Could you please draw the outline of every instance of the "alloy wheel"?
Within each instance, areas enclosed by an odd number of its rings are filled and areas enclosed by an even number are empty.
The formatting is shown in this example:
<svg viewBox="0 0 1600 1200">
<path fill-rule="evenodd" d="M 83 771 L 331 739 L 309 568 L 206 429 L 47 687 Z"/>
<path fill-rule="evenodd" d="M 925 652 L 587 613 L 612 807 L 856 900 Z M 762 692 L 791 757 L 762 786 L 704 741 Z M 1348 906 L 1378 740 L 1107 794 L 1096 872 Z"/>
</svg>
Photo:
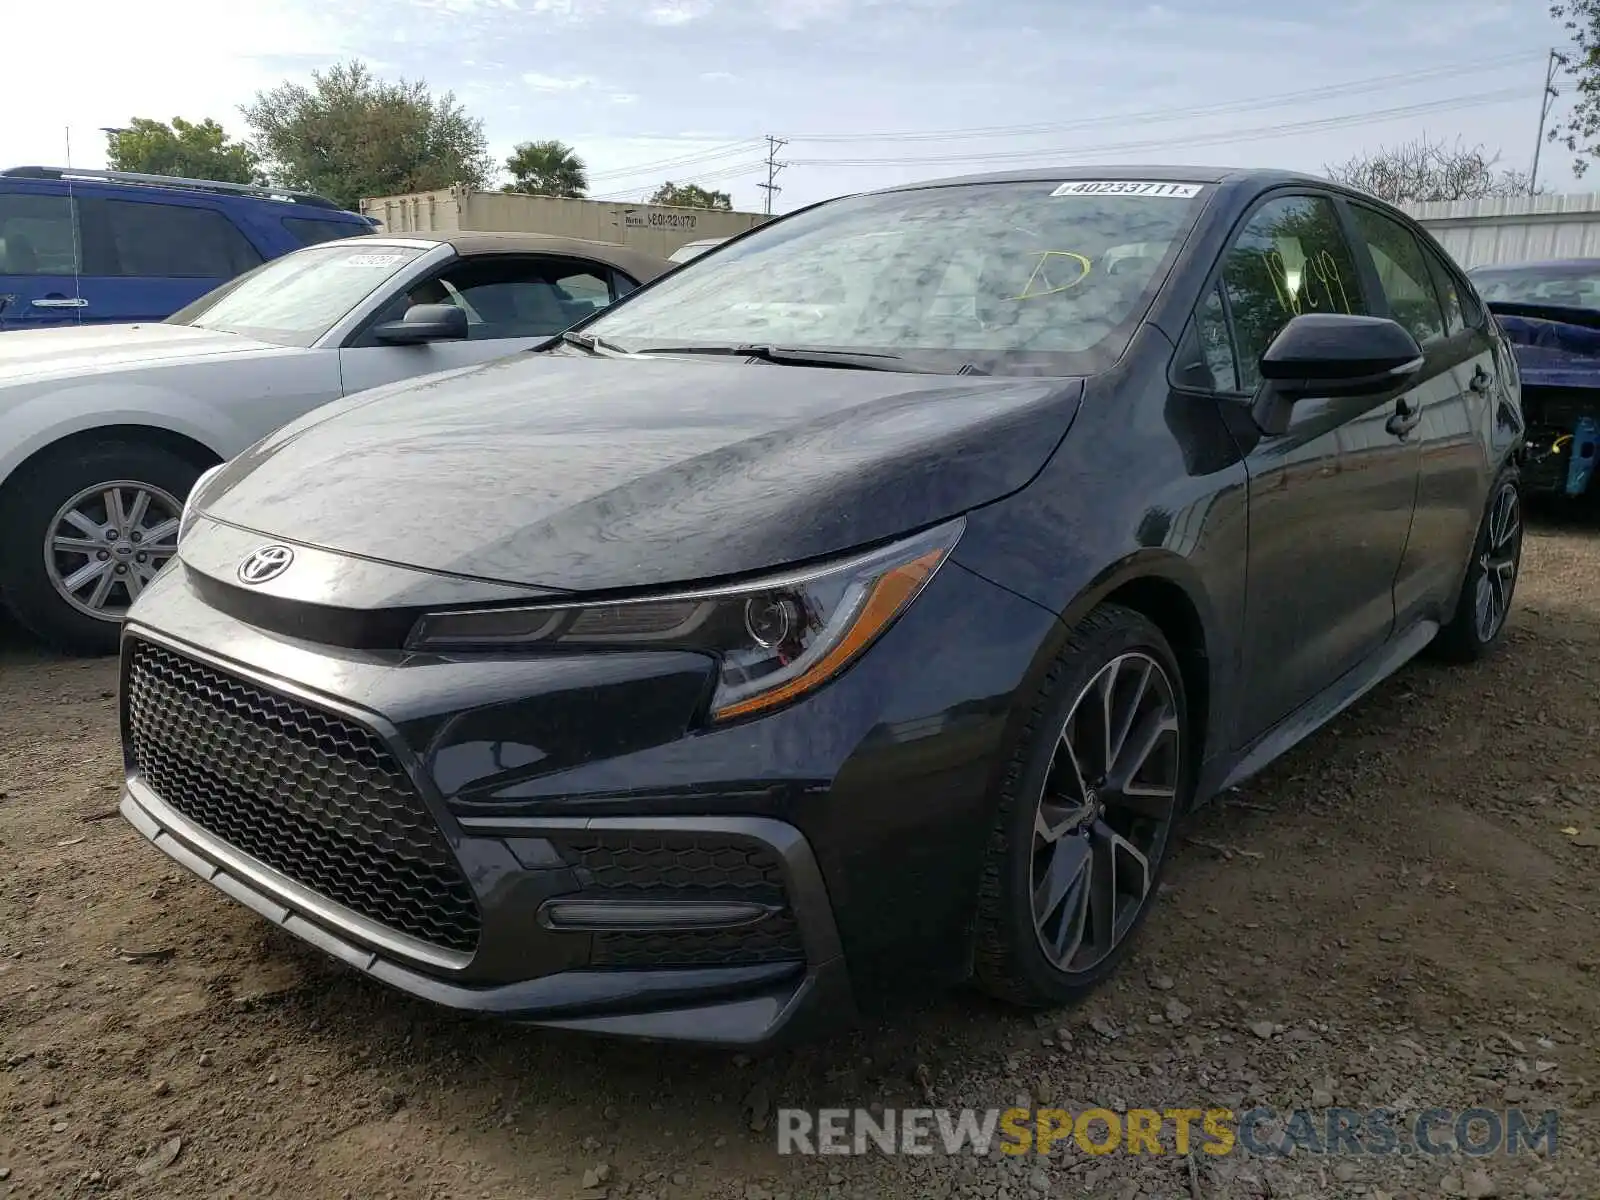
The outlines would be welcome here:
<svg viewBox="0 0 1600 1200">
<path fill-rule="evenodd" d="M 1516 488 L 1507 483 L 1497 494 L 1489 515 L 1485 544 L 1478 557 L 1474 602 L 1475 628 L 1479 640 L 1484 643 L 1492 642 L 1508 616 L 1519 566 L 1521 525 L 1519 500 Z"/>
<path fill-rule="evenodd" d="M 62 504 L 48 525 L 43 550 L 48 578 L 56 591 L 74 610 L 105 621 L 121 621 L 128 607 L 175 553 L 182 503 L 160 487 L 136 481 L 115 480 L 84 489 Z"/>
<path fill-rule="evenodd" d="M 1063 973 L 1080 974 L 1104 960 L 1127 936 L 1148 898 L 1176 811 L 1183 767 L 1182 728 L 1173 684 L 1162 664 L 1146 653 L 1122 653 L 1102 667 L 1075 698 L 1053 753 L 1034 818 L 1030 880 L 1033 922 L 1038 942 L 1048 961 Z"/>
</svg>

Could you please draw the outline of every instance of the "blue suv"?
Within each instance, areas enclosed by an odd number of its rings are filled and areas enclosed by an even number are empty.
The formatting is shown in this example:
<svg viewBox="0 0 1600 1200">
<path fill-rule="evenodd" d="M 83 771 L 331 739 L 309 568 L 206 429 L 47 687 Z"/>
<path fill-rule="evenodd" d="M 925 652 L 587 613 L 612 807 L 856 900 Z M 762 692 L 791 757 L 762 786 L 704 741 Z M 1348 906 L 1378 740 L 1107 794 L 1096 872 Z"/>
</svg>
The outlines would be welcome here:
<svg viewBox="0 0 1600 1200">
<path fill-rule="evenodd" d="M 264 262 L 305 245 L 373 232 L 376 223 L 321 196 L 254 186 L 124 172 L 35 167 L 0 170 L 0 331 L 64 325 L 162 320 L 220 284 Z"/>
</svg>

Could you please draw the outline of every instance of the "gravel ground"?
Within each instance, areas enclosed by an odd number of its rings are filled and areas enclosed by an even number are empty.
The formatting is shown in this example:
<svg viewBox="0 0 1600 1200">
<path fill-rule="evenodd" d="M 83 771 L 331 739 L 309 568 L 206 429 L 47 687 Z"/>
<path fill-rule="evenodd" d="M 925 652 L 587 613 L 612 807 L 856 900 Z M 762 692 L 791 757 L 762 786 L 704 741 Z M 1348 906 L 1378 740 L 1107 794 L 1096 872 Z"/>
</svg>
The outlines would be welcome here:
<svg viewBox="0 0 1600 1200">
<path fill-rule="evenodd" d="M 1493 662 L 1465 671 L 1417 663 L 1258 780 L 1196 818 L 1169 873 L 1166 893 L 1121 976 L 1086 1005 L 1035 1021 L 958 994 L 830 1042 L 759 1059 L 589 1040 L 451 1018 L 350 976 L 170 866 L 116 819 L 115 664 L 48 660 L 11 634 L 0 655 L 0 1196 L 467 1198 L 975 1197 L 1212 1200 L 1222 1197 L 1600 1197 L 1600 569 L 1600 539 L 1592 521 L 1549 521 L 1531 534 L 1509 645 Z M 1020 1101 L 1066 1107 L 1380 1107 L 1560 1111 L 1556 1153 L 1354 1156 L 1089 1155 L 1063 1141 L 1049 1157 L 778 1156 L 776 1107 L 1008 1107 Z"/>
</svg>

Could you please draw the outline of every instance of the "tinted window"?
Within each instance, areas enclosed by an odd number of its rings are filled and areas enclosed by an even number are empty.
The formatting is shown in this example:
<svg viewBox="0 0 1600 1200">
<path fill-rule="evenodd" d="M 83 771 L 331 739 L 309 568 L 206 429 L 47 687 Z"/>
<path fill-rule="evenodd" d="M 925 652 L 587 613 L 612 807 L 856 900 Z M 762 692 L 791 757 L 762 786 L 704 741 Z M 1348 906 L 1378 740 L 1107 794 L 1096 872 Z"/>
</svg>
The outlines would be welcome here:
<svg viewBox="0 0 1600 1200">
<path fill-rule="evenodd" d="M 585 329 L 630 350 L 678 346 L 725 346 L 754 343 L 898 354 L 910 369 L 955 370 L 966 364 L 1005 374 L 1080 373 L 1102 369 L 1118 357 L 1167 272 L 1175 246 L 1191 224 L 1209 189 L 1195 184 L 1135 184 L 1100 191 L 1043 181 L 920 188 L 839 199 L 761 227 L 658 282 Z"/>
<path fill-rule="evenodd" d="M 94 198 L 80 199 L 85 249 L 85 275 L 98 276 L 228 279 L 261 263 L 262 259 L 238 229 L 221 213 L 211 208 Z"/>
<path fill-rule="evenodd" d="M 0 275 L 74 275 L 76 268 L 76 244 L 71 200 L 67 196 L 12 194 L 0 193 Z"/>
<path fill-rule="evenodd" d="M 1432 276 L 1436 292 L 1440 299 L 1444 314 L 1446 332 L 1450 337 L 1467 326 L 1460 287 L 1455 276 L 1431 250 L 1424 246 L 1423 252 Z"/>
<path fill-rule="evenodd" d="M 1230 392 L 1239 390 L 1235 353 L 1220 281 L 1209 289 L 1196 309 L 1175 360 L 1177 371 L 1176 381 L 1180 386 Z"/>
<path fill-rule="evenodd" d="M 364 225 L 353 222 L 304 217 L 285 217 L 282 222 L 287 231 L 302 245 L 312 245 L 348 237 L 368 235 L 374 231 Z"/>
<path fill-rule="evenodd" d="M 1323 197 L 1297 196 L 1271 200 L 1255 211 L 1224 260 L 1222 277 L 1236 345 L 1238 389 L 1252 392 L 1260 382 L 1259 361 L 1269 345 L 1292 317 L 1311 312 L 1366 313 L 1354 260 L 1331 202 Z"/>
<path fill-rule="evenodd" d="M 422 248 L 346 240 L 296 251 L 269 262 L 244 277 L 228 282 L 167 319 L 171 323 L 232 332 L 283 345 L 309 346 L 412 261 L 425 252 Z"/>
<path fill-rule="evenodd" d="M 448 266 L 435 275 L 412 286 L 375 317 L 372 324 L 400 319 L 412 304 L 451 303 L 466 310 L 470 340 L 548 336 L 562 331 L 612 300 L 605 268 L 563 259 L 490 255 Z M 363 337 L 361 344 L 378 344 L 369 337 Z"/>
<path fill-rule="evenodd" d="M 1389 217 L 1360 205 L 1352 205 L 1355 223 L 1370 252 L 1392 317 L 1410 331 L 1421 346 L 1445 336 L 1444 316 L 1420 245 L 1409 229 Z"/>
</svg>

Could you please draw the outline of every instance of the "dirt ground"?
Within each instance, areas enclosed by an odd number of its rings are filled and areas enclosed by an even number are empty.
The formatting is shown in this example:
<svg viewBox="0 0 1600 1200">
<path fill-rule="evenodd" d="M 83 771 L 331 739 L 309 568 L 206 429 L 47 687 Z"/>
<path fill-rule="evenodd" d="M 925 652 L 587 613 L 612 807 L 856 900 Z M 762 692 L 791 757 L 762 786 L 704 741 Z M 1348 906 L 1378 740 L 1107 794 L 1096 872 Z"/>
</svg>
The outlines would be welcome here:
<svg viewBox="0 0 1600 1200">
<path fill-rule="evenodd" d="M 170 865 L 116 818 L 115 664 L 50 660 L 9 632 L 0 635 L 0 1197 L 326 1198 L 673 1198 L 1094 1196 L 1097 1200 L 1216 1200 L 1221 1197 L 1600 1197 L 1600 522 L 1548 517 L 1530 536 L 1510 642 L 1494 661 L 1468 670 L 1416 663 L 1321 735 L 1192 823 L 1132 961 L 1091 1003 L 1035 1021 L 958 994 L 827 1043 L 759 1058 L 596 1041 L 453 1018 L 354 978 Z M 772 1125 L 775 1107 L 1009 1106 L 1021 1099 L 1070 1108 L 1321 1106 L 1559 1111 L 1555 1153 L 1333 1157 L 1089 1155 L 1063 1142 L 1050 1157 L 779 1157 Z"/>
</svg>

